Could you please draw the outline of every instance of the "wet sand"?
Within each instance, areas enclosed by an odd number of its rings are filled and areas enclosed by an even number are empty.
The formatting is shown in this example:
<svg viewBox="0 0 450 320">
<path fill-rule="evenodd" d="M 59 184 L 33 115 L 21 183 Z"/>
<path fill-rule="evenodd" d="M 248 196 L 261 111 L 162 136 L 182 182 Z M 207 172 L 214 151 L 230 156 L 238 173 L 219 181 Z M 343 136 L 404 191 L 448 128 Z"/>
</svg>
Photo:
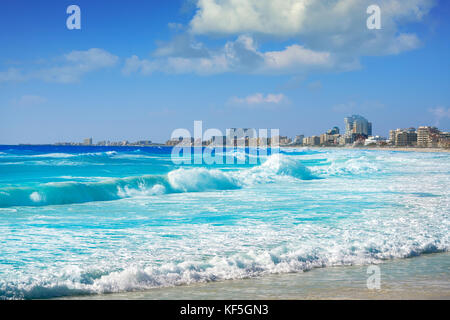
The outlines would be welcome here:
<svg viewBox="0 0 450 320">
<path fill-rule="evenodd" d="M 352 266 L 321 268 L 302 273 L 292 274 L 271 275 L 259 278 L 195 284 L 173 287 L 157 288 L 141 292 L 134 292 L 75 297 L 69 299 L 443 299 L 450 300 L 450 253 L 435 253 L 411 258 L 394 260 L 379 264 L 380 270 L 380 289 L 368 290 L 367 285 L 367 279 L 370 275 L 367 271 L 368 266 Z"/>
</svg>

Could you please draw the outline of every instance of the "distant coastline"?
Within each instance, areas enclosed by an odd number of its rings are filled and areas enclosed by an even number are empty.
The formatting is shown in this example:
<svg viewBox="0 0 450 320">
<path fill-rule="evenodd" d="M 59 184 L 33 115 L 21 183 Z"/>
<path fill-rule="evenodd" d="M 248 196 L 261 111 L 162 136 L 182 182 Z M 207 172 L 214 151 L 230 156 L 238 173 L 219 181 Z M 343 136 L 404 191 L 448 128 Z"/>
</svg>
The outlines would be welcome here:
<svg viewBox="0 0 450 320">
<path fill-rule="evenodd" d="M 450 148 L 421 147 L 406 147 L 384 146 L 315 146 L 293 145 L 280 145 L 279 148 L 298 148 L 321 149 L 334 149 L 357 150 L 361 150 L 396 151 L 419 152 L 450 152 Z M 111 147 L 116 148 L 139 147 L 173 147 L 173 145 L 169 145 L 161 143 L 155 143 L 150 145 L 120 145 L 110 146 L 88 145 L 70 145 L 70 147 L 92 147 L 109 148 Z M 38 146 L 53 147 L 64 147 L 68 145 L 44 144 L 3 144 L 2 146 L 19 146 L 23 147 L 30 146 L 34 147 Z"/>
<path fill-rule="evenodd" d="M 303 147 L 311 149 L 332 149 L 361 150 L 394 151 L 398 151 L 421 152 L 450 152 L 450 148 L 437 148 L 429 147 L 431 148 L 425 147 L 422 148 L 418 147 L 406 147 L 384 146 L 376 146 L 372 147 L 364 146 L 357 147 L 349 146 L 335 146 L 337 147 L 329 146 L 291 146 L 280 146 L 286 148 L 303 148 Z"/>
</svg>

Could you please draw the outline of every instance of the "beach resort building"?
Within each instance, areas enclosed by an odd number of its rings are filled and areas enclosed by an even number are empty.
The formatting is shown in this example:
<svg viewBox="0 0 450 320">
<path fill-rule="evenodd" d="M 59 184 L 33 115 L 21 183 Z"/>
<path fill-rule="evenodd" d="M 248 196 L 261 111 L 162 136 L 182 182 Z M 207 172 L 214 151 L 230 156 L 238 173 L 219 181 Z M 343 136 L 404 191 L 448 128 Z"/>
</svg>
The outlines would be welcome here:
<svg viewBox="0 0 450 320">
<path fill-rule="evenodd" d="M 415 128 L 410 127 L 412 128 L 405 129 L 401 129 L 399 128 L 395 130 L 390 130 L 389 139 L 391 144 L 397 146 L 413 146 L 417 144 L 417 134 Z"/>
<path fill-rule="evenodd" d="M 358 115 L 352 115 L 352 116 L 344 118 L 345 128 L 345 138 L 340 140 L 342 144 L 347 144 L 355 142 L 353 141 L 364 139 L 372 135 L 372 123 L 362 116 Z"/>
<path fill-rule="evenodd" d="M 305 137 L 303 140 L 303 145 L 308 146 L 316 146 L 320 145 L 320 137 L 318 136 L 311 136 L 309 137 Z"/>
<path fill-rule="evenodd" d="M 417 133 L 417 146 L 422 147 L 428 147 L 437 146 L 439 139 L 440 132 L 436 127 L 426 126 L 422 126 L 418 128 Z"/>
</svg>

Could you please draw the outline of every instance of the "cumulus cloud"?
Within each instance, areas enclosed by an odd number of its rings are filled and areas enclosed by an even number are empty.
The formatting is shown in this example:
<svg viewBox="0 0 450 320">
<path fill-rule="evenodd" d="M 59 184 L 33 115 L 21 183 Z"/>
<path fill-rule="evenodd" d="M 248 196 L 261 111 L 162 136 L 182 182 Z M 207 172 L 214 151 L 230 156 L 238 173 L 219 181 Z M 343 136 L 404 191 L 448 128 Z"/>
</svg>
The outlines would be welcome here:
<svg viewBox="0 0 450 320">
<path fill-rule="evenodd" d="M 434 0 L 387 0 L 377 1 L 381 9 L 382 30 L 370 30 L 366 27 L 367 7 L 373 4 L 372 0 L 214 0 L 198 0 L 196 12 L 188 25 L 188 32 L 176 36 L 171 41 L 159 43 L 151 58 L 141 59 L 135 56 L 128 58 L 123 72 L 127 74 L 134 72 L 149 74 L 153 72 L 212 74 L 227 72 L 254 74 L 286 74 L 301 75 L 316 71 L 349 71 L 361 68 L 360 57 L 399 54 L 419 47 L 422 43 L 416 34 L 402 31 L 403 24 L 420 21 L 428 13 L 435 4 Z M 204 44 L 194 39 L 196 35 L 213 36 L 217 43 L 221 36 L 226 37 L 225 43 L 222 47 L 210 49 Z M 274 40 L 286 42 L 285 47 L 280 50 L 260 50 L 257 41 L 267 41 Z"/>
<path fill-rule="evenodd" d="M 329 52 L 320 52 L 307 49 L 302 46 L 298 45 L 291 45 L 280 51 L 267 52 L 264 54 L 266 62 L 267 68 L 275 70 L 284 70 L 290 68 L 296 68 L 306 66 L 328 66 L 332 64 L 331 55 Z"/>
<path fill-rule="evenodd" d="M 129 75 L 133 73 L 139 73 L 143 75 L 148 75 L 154 72 L 161 72 L 174 74 L 189 73 L 194 73 L 204 75 L 219 73 L 228 71 L 227 64 L 223 57 L 219 55 L 206 58 L 169 57 L 159 58 L 151 60 L 147 59 L 141 59 L 135 55 L 126 59 L 125 64 L 122 71 L 125 75 Z"/>
<path fill-rule="evenodd" d="M 276 74 L 304 72 L 314 68 L 331 68 L 334 63 L 332 56 L 327 52 L 314 51 L 298 45 L 287 46 L 284 50 L 260 52 L 254 40 L 250 35 L 242 35 L 233 41 L 227 41 L 223 47 L 215 50 L 210 50 L 200 43 L 196 43 L 195 48 L 184 41 L 184 52 L 180 43 L 155 50 L 152 59 L 141 59 L 136 56 L 128 58 L 122 71 L 126 74 L 137 72 L 144 74 L 149 74 L 156 71 L 168 73 L 194 73 L 207 75 L 228 72 L 234 72 L 260 74 Z"/>
<path fill-rule="evenodd" d="M 157 69 L 157 66 L 155 65 L 151 62 L 147 60 L 143 59 L 143 60 L 139 59 L 139 57 L 135 55 L 133 55 L 125 60 L 125 64 L 122 70 L 122 72 L 126 75 L 128 75 L 135 72 L 138 72 L 142 74 L 147 75 L 151 73 Z"/>
<path fill-rule="evenodd" d="M 274 35 L 291 35 L 297 33 L 302 26 L 306 13 L 307 1 L 277 0 L 227 0 L 223 1 L 207 0 L 199 0 L 197 3 L 197 12 L 190 24 L 192 31 L 198 34 L 209 34 L 213 33 L 224 34 L 237 34 L 251 32 L 256 32 Z"/>
<path fill-rule="evenodd" d="M 366 27 L 366 20 L 368 16 L 365 11 L 369 5 L 373 4 L 373 0 L 332 0 L 328 1 L 318 0 L 199 0 L 197 4 L 197 11 L 190 23 L 191 31 L 196 34 L 219 34 L 232 35 L 246 33 L 256 33 L 280 37 L 321 35 L 321 37 L 330 35 L 342 37 L 335 37 L 335 44 L 347 42 L 345 37 L 352 37 L 356 34 L 361 33 L 371 34 Z M 416 21 L 420 21 L 435 4 L 435 0 L 382 0 L 377 2 L 381 9 L 383 29 L 395 28 L 398 23 Z"/>
<path fill-rule="evenodd" d="M 35 69 L 33 70 L 9 69 L 0 73 L 0 82 L 23 81 L 35 79 L 50 82 L 69 83 L 78 81 L 84 74 L 97 70 L 113 66 L 117 63 L 118 57 L 102 49 L 92 48 L 85 51 L 73 51 L 56 60 L 57 62 L 42 68 Z"/>
<path fill-rule="evenodd" d="M 166 56 L 192 58 L 206 57 L 209 55 L 208 51 L 202 43 L 198 42 L 192 37 L 186 34 L 181 34 L 175 36 L 172 41 L 166 42 L 158 42 L 158 47 L 153 54 L 155 57 Z"/>
<path fill-rule="evenodd" d="M 117 63 L 118 57 L 104 50 L 96 48 L 93 48 L 86 51 L 73 51 L 65 55 L 63 65 L 57 66 L 47 69 L 40 70 L 35 76 L 50 82 L 55 82 L 68 83 L 77 81 L 85 74 L 96 70 L 113 66 Z"/>
<path fill-rule="evenodd" d="M 413 0 L 409 1 L 395 0 L 378 1 L 381 11 L 382 30 L 369 30 L 366 26 L 367 15 L 366 10 L 369 5 L 374 4 L 372 0 L 333 0 L 327 1 L 313 0 L 200 0 L 197 3 L 197 11 L 190 23 L 190 30 L 193 34 L 208 35 L 221 35 L 228 36 L 244 34 L 249 34 L 255 37 L 261 35 L 278 39 L 290 40 L 296 42 L 283 53 L 292 57 L 288 62 L 292 62 L 291 67 L 295 67 L 296 62 L 294 56 L 306 57 L 308 62 L 312 63 L 333 57 L 335 66 L 341 70 L 351 70 L 359 68 L 359 57 L 364 56 L 391 55 L 418 48 L 422 44 L 416 34 L 401 32 L 402 26 L 410 22 L 419 22 L 431 9 L 435 4 L 436 0 Z M 321 55 L 311 59 L 307 50 L 314 52 L 325 52 L 329 56 Z"/>
<path fill-rule="evenodd" d="M 256 93 L 242 98 L 237 97 L 233 97 L 230 99 L 230 103 L 235 104 L 242 104 L 250 106 L 254 105 L 275 104 L 280 104 L 288 102 L 288 101 L 287 97 L 283 94 L 274 94 L 270 93 L 265 95 L 261 93 Z"/>
</svg>

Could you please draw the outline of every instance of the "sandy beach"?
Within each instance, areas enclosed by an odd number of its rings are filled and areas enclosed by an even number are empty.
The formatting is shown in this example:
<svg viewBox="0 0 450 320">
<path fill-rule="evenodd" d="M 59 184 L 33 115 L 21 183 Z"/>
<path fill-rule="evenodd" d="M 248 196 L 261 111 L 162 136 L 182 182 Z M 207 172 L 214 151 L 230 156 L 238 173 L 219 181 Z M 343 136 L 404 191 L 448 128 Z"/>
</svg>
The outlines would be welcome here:
<svg viewBox="0 0 450 320">
<path fill-rule="evenodd" d="M 301 273 L 274 275 L 250 279 L 215 282 L 152 289 L 148 291 L 71 297 L 67 299 L 227 299 L 450 299 L 450 253 L 437 253 L 404 259 L 398 259 L 379 264 L 381 276 L 380 290 L 368 290 L 367 285 L 367 266 L 353 266 L 321 268 Z"/>
</svg>

